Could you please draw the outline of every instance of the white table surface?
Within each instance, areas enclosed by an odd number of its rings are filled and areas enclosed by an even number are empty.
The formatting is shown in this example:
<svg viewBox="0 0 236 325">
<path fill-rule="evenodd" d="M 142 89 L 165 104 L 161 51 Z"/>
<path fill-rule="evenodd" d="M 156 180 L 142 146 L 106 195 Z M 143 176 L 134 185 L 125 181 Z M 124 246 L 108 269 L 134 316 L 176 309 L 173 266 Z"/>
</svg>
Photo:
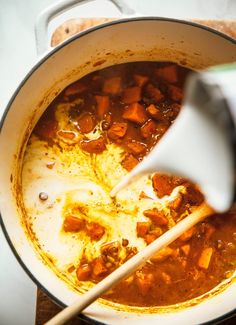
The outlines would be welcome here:
<svg viewBox="0 0 236 325">
<path fill-rule="evenodd" d="M 34 35 L 34 23 L 37 16 L 44 8 L 53 3 L 57 2 L 57 0 L 1 0 L 0 3 L 0 107 L 0 117 L 12 93 L 22 78 L 33 65 L 37 59 Z M 14 257 L 5 239 L 1 229 L 0 230 L 0 291 L 1 295 L 0 304 L 0 325 L 33 325 L 35 318 L 36 294 L 36 286 L 25 273 Z M 143 15 L 162 16 L 180 18 L 223 19 L 236 19 L 236 0 L 164 0 L 126 0 L 126 2 Z M 117 16 L 119 12 L 107 1 L 101 0 L 97 0 L 80 8 L 76 8 L 67 13 L 52 23 L 51 29 L 67 18 L 96 16 L 100 17 L 111 16 Z"/>
</svg>

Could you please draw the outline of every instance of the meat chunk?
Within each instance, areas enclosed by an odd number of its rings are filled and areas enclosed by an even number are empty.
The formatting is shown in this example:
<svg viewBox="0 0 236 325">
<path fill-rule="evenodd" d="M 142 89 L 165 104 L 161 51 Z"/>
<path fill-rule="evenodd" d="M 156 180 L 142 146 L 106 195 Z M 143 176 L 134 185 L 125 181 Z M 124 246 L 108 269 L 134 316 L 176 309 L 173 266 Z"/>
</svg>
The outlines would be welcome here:
<svg viewBox="0 0 236 325">
<path fill-rule="evenodd" d="M 92 269 L 90 265 L 86 263 L 87 264 L 83 264 L 79 265 L 76 271 L 76 275 L 79 281 L 85 281 L 89 280 L 90 277 L 92 272 Z"/>
<path fill-rule="evenodd" d="M 90 153 L 98 154 L 102 152 L 106 149 L 105 140 L 103 136 L 101 136 L 97 139 L 93 140 L 82 140 L 81 143 L 81 148 L 85 151 L 89 152 Z"/>
<path fill-rule="evenodd" d="M 181 208 L 183 201 L 183 196 L 179 193 L 177 197 L 172 201 L 169 204 L 170 209 L 177 211 Z"/>
<path fill-rule="evenodd" d="M 193 227 L 183 233 L 179 238 L 181 241 L 187 241 L 191 239 L 192 237 L 196 232 L 196 227 Z"/>
<path fill-rule="evenodd" d="M 155 234 L 151 234 L 149 233 L 145 235 L 144 238 L 144 239 L 147 244 L 148 245 L 154 241 L 157 237 Z"/>
<path fill-rule="evenodd" d="M 141 99 L 141 88 L 139 87 L 131 87 L 126 89 L 125 89 L 123 93 L 122 99 L 123 103 L 128 104 L 134 103 L 140 101 Z"/>
<path fill-rule="evenodd" d="M 92 240 L 96 240 L 96 241 L 101 239 L 105 232 L 105 228 L 99 224 L 95 222 L 89 222 L 86 227 L 86 231 L 88 235 Z"/>
<path fill-rule="evenodd" d="M 151 224 L 149 223 L 151 222 L 137 222 L 136 227 L 137 236 L 139 237 L 143 237 L 147 234 L 150 229 Z"/>
<path fill-rule="evenodd" d="M 107 113 L 108 113 L 110 105 L 110 101 L 109 96 L 103 96 L 98 95 L 94 97 L 96 98 L 95 99 L 97 104 L 97 114 L 99 118 L 103 118 L 103 116 Z"/>
<path fill-rule="evenodd" d="M 205 248 L 202 252 L 198 261 L 198 266 L 203 269 L 207 270 L 210 264 L 211 258 L 212 258 L 213 250 L 210 246 L 209 248 Z"/>
<path fill-rule="evenodd" d="M 134 122 L 134 123 L 141 124 L 145 123 L 148 118 L 147 117 L 145 109 L 142 104 L 136 103 L 132 103 L 126 108 L 122 116 L 125 119 Z"/>
<path fill-rule="evenodd" d="M 158 211 L 157 208 L 152 208 L 154 209 L 150 209 L 143 211 L 144 216 L 145 216 L 152 220 L 155 224 L 160 226 L 167 225 L 168 223 L 168 219 L 167 219 L 162 211 Z"/>
<path fill-rule="evenodd" d="M 151 84 L 148 84 L 146 87 L 146 92 L 147 96 L 148 96 L 156 102 L 160 102 L 164 100 L 164 96 L 163 94 L 158 88 Z"/>
<path fill-rule="evenodd" d="M 147 109 L 148 114 L 153 118 L 157 120 L 159 120 L 163 119 L 163 115 L 161 111 L 153 104 L 152 104 L 148 106 Z"/>
<path fill-rule="evenodd" d="M 103 256 L 100 256 L 96 258 L 93 262 L 93 275 L 96 279 L 96 277 L 100 277 L 106 274 L 108 270 L 102 257 Z"/>
<path fill-rule="evenodd" d="M 96 122 L 94 116 L 90 113 L 84 113 L 78 118 L 77 123 L 78 123 L 77 126 L 78 130 L 83 134 L 85 134 L 91 132 L 94 128 L 96 124 Z"/>
<path fill-rule="evenodd" d="M 127 154 L 122 161 L 121 164 L 127 171 L 131 171 L 139 162 L 138 159 L 137 159 L 131 154 Z"/>
<path fill-rule="evenodd" d="M 85 220 L 81 218 L 71 215 L 67 215 L 64 220 L 63 226 L 63 230 L 66 232 L 77 232 L 85 229 Z"/>
<path fill-rule="evenodd" d="M 137 74 L 135 74 L 134 77 L 135 84 L 140 87 L 142 87 L 148 82 L 149 78 L 149 77 L 143 75 Z"/>
<path fill-rule="evenodd" d="M 166 195 L 170 195 L 175 187 L 179 186 L 180 185 L 185 181 L 184 179 L 172 176 L 156 173 L 152 178 L 153 187 L 158 197 L 161 198 Z"/>
<path fill-rule="evenodd" d="M 182 89 L 178 87 L 173 85 L 169 85 L 168 90 L 168 94 L 169 92 L 170 97 L 173 101 L 180 102 L 182 101 L 183 97 L 183 91 Z"/>
<path fill-rule="evenodd" d="M 113 95 L 118 95 L 121 91 L 121 78 L 119 77 L 111 77 L 113 78 L 106 79 L 104 82 L 103 88 L 103 92 L 106 93 Z"/>
<path fill-rule="evenodd" d="M 137 155 L 145 153 L 147 147 L 146 144 L 143 143 L 135 140 L 133 140 L 127 144 L 127 146 L 129 150 L 132 154 Z"/>
<path fill-rule="evenodd" d="M 144 138 L 148 138 L 152 136 L 152 135 L 156 133 L 157 127 L 156 123 L 152 120 L 151 119 L 149 120 L 142 126 L 140 130 L 141 134 Z"/>
<path fill-rule="evenodd" d="M 156 69 L 155 73 L 157 77 L 158 77 L 168 82 L 172 83 L 176 83 L 178 80 L 177 70 L 177 66 L 174 64 L 160 68 Z"/>
<path fill-rule="evenodd" d="M 118 123 L 113 123 L 111 127 L 110 128 L 107 133 L 108 137 L 112 140 L 116 140 L 125 136 L 127 129 L 127 123 L 120 123 L 116 122 Z"/>
</svg>

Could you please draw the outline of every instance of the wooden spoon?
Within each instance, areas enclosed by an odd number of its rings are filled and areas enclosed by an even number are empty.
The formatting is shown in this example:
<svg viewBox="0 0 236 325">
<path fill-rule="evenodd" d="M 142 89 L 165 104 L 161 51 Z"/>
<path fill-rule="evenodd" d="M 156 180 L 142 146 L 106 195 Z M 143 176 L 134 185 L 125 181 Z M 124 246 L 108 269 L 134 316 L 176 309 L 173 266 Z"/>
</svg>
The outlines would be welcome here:
<svg viewBox="0 0 236 325">
<path fill-rule="evenodd" d="M 140 267 L 149 259 L 160 250 L 171 243 L 179 237 L 183 233 L 208 216 L 214 213 L 213 209 L 205 203 L 203 203 L 192 213 L 185 218 L 146 247 L 141 251 L 131 258 L 117 269 L 96 285 L 76 300 L 72 305 L 67 307 L 51 319 L 44 325 L 58 325 L 63 324 L 78 314 L 102 295 L 124 278 L 126 278 Z"/>
</svg>

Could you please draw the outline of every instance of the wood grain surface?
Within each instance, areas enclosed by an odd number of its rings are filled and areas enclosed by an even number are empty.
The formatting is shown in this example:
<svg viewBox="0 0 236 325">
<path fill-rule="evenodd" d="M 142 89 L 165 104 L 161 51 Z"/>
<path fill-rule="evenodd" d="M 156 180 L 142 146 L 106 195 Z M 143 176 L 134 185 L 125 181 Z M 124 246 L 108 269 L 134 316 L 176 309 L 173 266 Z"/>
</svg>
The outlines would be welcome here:
<svg viewBox="0 0 236 325">
<path fill-rule="evenodd" d="M 113 20 L 115 20 L 111 18 L 83 18 L 79 19 L 72 19 L 67 21 L 55 30 L 52 36 L 51 43 L 53 47 L 61 43 L 68 38 L 76 34 L 93 26 L 99 25 L 99 24 Z M 35 325 L 42 325 L 56 314 L 62 309 L 57 305 L 44 293 L 38 288 L 37 299 L 36 318 Z M 236 21 L 222 21 L 212 20 L 193 20 L 196 22 L 208 26 L 226 34 L 236 39 Z M 78 318 L 67 323 L 69 325 L 84 325 L 89 323 L 81 319 Z M 235 317 L 220 323 L 223 325 L 236 325 L 236 317 Z M 94 324 L 91 321 L 90 324 Z"/>
</svg>

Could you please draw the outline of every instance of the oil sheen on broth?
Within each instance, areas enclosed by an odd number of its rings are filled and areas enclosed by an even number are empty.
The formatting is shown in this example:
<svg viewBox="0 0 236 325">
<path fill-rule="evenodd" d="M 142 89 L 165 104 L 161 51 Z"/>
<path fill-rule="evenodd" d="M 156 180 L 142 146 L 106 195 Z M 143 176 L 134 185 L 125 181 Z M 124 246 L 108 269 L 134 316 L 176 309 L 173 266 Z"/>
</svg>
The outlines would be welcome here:
<svg viewBox="0 0 236 325">
<path fill-rule="evenodd" d="M 157 174 L 142 177 L 128 188 L 119 192 L 115 200 L 111 199 L 109 192 L 155 145 L 174 121 L 180 111 L 183 94 L 183 84 L 190 70 L 169 62 L 137 62 L 113 66 L 92 73 L 70 85 L 51 103 L 37 124 L 29 140 L 24 159 L 22 178 L 22 185 L 24 202 L 27 213 L 26 222 L 34 234 L 42 252 L 52 257 L 57 271 L 65 274 L 73 286 L 87 288 L 99 281 L 199 206 L 204 199 L 198 187 L 185 179 L 173 176 Z M 231 277 L 235 269 L 236 253 L 236 215 L 231 212 L 226 215 L 211 217 L 182 235 L 178 240 L 151 258 L 144 266 L 105 295 L 106 299 L 127 305 L 142 306 L 163 306 L 183 302 L 208 292 L 223 280 Z M 151 193 L 156 195 L 156 201 L 149 197 Z"/>
</svg>

